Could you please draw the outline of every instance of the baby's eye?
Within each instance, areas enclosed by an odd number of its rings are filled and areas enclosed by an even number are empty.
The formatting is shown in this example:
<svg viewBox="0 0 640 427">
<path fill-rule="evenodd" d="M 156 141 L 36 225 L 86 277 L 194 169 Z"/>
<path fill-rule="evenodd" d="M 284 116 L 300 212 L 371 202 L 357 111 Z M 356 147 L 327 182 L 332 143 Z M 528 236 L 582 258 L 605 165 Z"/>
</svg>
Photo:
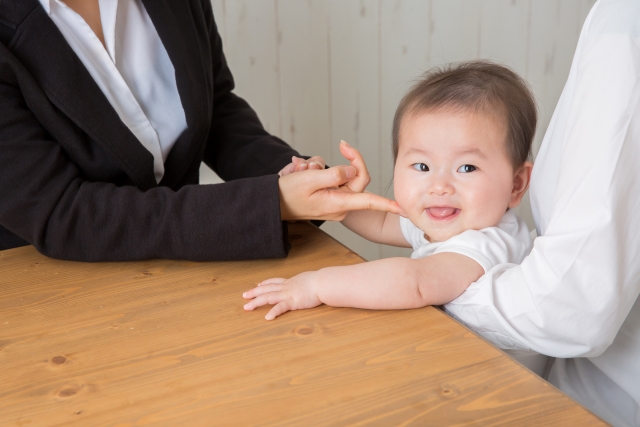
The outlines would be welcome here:
<svg viewBox="0 0 640 427">
<path fill-rule="evenodd" d="M 422 163 L 417 163 L 412 165 L 414 169 L 418 171 L 425 172 L 429 171 L 429 167 L 426 164 Z"/>
<path fill-rule="evenodd" d="M 457 171 L 457 172 L 464 173 L 468 173 L 477 170 L 477 169 L 475 166 L 471 165 L 462 165 Z"/>
</svg>

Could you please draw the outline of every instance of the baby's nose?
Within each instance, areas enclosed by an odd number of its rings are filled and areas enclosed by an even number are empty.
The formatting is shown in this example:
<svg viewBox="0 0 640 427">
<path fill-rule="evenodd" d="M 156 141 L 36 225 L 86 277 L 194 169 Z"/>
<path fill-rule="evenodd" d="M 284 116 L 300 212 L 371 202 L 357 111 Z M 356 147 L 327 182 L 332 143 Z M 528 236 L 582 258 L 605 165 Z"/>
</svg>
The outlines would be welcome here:
<svg viewBox="0 0 640 427">
<path fill-rule="evenodd" d="M 439 173 L 441 174 L 434 175 L 432 180 L 430 184 L 429 193 L 435 195 L 449 195 L 453 194 L 454 190 L 450 177 L 443 173 Z"/>
</svg>

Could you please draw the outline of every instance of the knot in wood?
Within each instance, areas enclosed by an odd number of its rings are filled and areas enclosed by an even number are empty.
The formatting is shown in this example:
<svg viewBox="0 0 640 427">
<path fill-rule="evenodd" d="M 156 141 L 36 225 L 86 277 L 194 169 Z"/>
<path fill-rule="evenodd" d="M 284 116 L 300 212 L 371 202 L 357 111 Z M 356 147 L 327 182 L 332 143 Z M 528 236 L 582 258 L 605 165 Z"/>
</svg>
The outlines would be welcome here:
<svg viewBox="0 0 640 427">
<path fill-rule="evenodd" d="M 65 363 L 67 359 L 63 356 L 56 356 L 51 359 L 51 362 L 56 365 L 60 365 Z"/>
<path fill-rule="evenodd" d="M 59 391 L 57 394 L 58 394 L 58 396 L 63 398 L 70 397 L 78 393 L 79 389 L 79 387 L 75 386 L 67 386 Z"/>
<path fill-rule="evenodd" d="M 294 330 L 295 334 L 304 336 L 313 334 L 315 329 L 311 326 L 306 325 L 302 325 L 300 326 L 299 326 Z"/>
</svg>

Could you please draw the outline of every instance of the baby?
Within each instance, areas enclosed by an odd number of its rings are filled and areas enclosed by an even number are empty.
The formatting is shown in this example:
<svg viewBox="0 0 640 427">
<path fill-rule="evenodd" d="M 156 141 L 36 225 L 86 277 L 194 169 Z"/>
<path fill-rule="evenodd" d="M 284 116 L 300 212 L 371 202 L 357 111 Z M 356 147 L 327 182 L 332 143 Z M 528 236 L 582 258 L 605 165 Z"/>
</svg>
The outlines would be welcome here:
<svg viewBox="0 0 640 427">
<path fill-rule="evenodd" d="M 526 224 L 510 210 L 519 204 L 528 187 L 533 164 L 528 160 L 537 120 L 536 105 L 527 84 L 516 74 L 503 66 L 484 61 L 473 61 L 428 72 L 405 96 L 398 106 L 393 123 L 394 185 L 395 199 L 407 217 L 379 211 L 352 211 L 341 221 L 347 228 L 374 242 L 415 249 L 411 258 L 390 258 L 349 266 L 331 267 L 303 273 L 289 279 L 270 278 L 242 295 L 250 300 L 244 307 L 247 311 L 266 304 L 274 305 L 265 317 L 270 320 L 287 311 L 314 307 L 323 303 L 332 306 L 372 309 L 406 309 L 447 303 L 459 296 L 472 283 L 498 264 L 521 262 L 532 247 Z M 365 167 L 360 155 L 343 142 L 340 149 L 357 169 Z"/>
</svg>

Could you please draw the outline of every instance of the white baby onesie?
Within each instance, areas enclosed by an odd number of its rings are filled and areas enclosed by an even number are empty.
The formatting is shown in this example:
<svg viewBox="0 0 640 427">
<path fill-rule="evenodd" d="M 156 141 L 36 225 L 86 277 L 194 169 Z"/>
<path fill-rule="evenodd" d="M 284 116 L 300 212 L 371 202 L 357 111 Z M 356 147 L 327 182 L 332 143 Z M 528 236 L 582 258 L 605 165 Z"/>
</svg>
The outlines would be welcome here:
<svg viewBox="0 0 640 427">
<path fill-rule="evenodd" d="M 479 230 L 467 230 L 442 242 L 430 242 L 424 237 L 424 232 L 417 227 L 408 219 L 401 217 L 400 224 L 402 232 L 406 240 L 413 247 L 414 251 L 410 258 L 416 259 L 443 252 L 453 252 L 470 257 L 481 265 L 486 273 L 497 265 L 508 263 L 519 264 L 529 253 L 532 245 L 530 235 L 525 222 L 512 211 L 508 210 L 497 225 Z"/>
</svg>

